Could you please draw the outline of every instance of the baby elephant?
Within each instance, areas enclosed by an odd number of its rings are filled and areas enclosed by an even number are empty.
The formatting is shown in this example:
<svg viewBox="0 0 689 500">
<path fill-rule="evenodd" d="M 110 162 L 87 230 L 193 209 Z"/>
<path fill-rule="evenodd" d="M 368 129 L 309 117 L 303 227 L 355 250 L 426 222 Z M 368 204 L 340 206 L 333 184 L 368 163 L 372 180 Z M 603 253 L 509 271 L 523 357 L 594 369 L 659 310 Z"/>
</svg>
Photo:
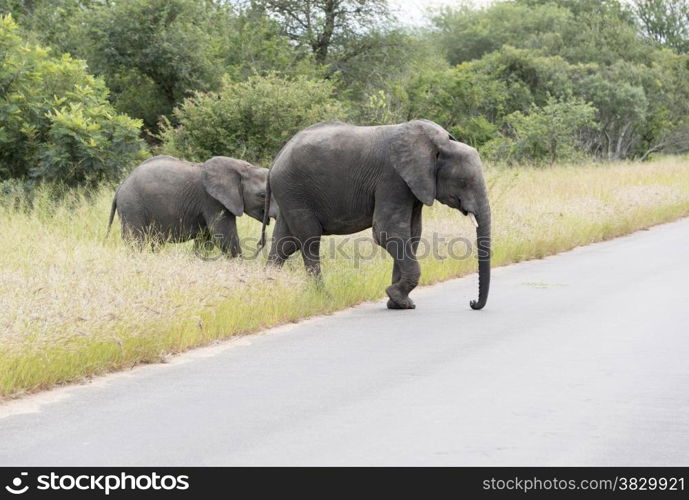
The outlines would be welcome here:
<svg viewBox="0 0 689 500">
<path fill-rule="evenodd" d="M 135 242 L 140 249 L 148 237 L 153 245 L 162 241 L 181 242 L 195 239 L 196 244 L 206 242 L 212 237 L 220 246 L 223 252 L 236 258 L 241 252 L 235 218 L 245 213 L 262 222 L 265 205 L 267 170 L 233 158 L 217 156 L 201 164 L 188 162 L 169 156 L 157 156 L 147 160 L 135 168 L 118 189 L 113 200 L 108 227 L 109 234 L 116 209 L 121 222 L 123 238 Z M 278 213 L 270 213 L 270 217 L 276 217 Z"/>
</svg>

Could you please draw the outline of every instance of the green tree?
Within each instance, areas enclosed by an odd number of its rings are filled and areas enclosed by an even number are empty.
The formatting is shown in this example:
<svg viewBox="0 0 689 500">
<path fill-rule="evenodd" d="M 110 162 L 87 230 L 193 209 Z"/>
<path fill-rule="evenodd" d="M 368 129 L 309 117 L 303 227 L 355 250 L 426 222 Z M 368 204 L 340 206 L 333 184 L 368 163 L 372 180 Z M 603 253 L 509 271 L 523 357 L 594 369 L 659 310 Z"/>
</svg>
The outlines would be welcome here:
<svg viewBox="0 0 689 500">
<path fill-rule="evenodd" d="M 309 47 L 319 63 L 325 63 L 332 48 L 342 47 L 348 40 L 368 31 L 389 17 L 386 0 L 253 0 L 254 5 L 265 10 L 278 19 L 285 32 L 293 41 Z"/>
<path fill-rule="evenodd" d="M 557 55 L 571 62 L 596 62 L 609 65 L 620 59 L 642 61 L 648 54 L 648 48 L 638 36 L 633 16 L 630 10 L 617 0 L 518 0 L 514 2 L 497 2 L 481 9 L 475 9 L 465 2 L 458 7 L 444 8 L 433 17 L 438 42 L 445 52 L 449 61 L 455 63 L 477 59 L 506 45 L 524 49 L 534 49 L 545 55 Z"/>
<path fill-rule="evenodd" d="M 358 124 L 371 124 L 398 123 L 409 119 L 409 99 L 408 90 L 412 81 L 416 80 L 420 74 L 430 74 L 447 69 L 447 64 L 434 46 L 419 35 L 399 30 L 373 31 L 350 43 L 337 60 L 330 65 L 336 71 L 340 98 L 346 98 L 351 102 L 353 109 L 352 119 Z"/>
<path fill-rule="evenodd" d="M 143 156 L 143 144 L 139 137 L 140 123 L 123 115 L 118 115 L 107 100 L 108 92 L 103 82 L 87 73 L 85 63 L 66 55 L 54 57 L 49 49 L 22 40 L 18 27 L 10 15 L 0 18 L 0 180 L 13 178 L 60 182 L 69 185 L 93 185 L 101 181 L 114 179 Z"/>
<path fill-rule="evenodd" d="M 408 87 L 409 103 L 409 118 L 431 118 L 451 132 L 456 138 L 473 146 L 479 146 L 494 136 L 497 130 L 497 123 L 503 115 L 506 103 L 507 89 L 506 83 L 474 69 L 469 62 L 452 68 L 421 74 Z"/>
<path fill-rule="evenodd" d="M 28 34 L 60 53 L 68 52 L 87 61 L 92 71 L 103 77 L 111 91 L 111 99 L 117 110 L 142 119 L 149 130 L 155 131 L 161 116 L 170 114 L 173 108 L 196 91 L 218 90 L 223 74 L 228 73 L 235 79 L 244 79 L 252 75 L 275 71 L 290 75 L 303 74 L 314 76 L 324 74 L 325 70 L 313 62 L 307 50 L 294 47 L 282 32 L 282 27 L 258 8 L 241 8 L 231 3 L 219 0 L 128 0 L 124 2 L 104 2 L 96 0 L 0 0 L 0 9 L 18 13 Z"/>
<path fill-rule="evenodd" d="M 603 67 L 595 65 L 578 68 L 581 74 L 577 76 L 577 94 L 593 104 L 596 110 L 596 119 L 600 125 L 598 135 L 591 138 L 589 146 L 593 154 L 603 159 L 614 160 L 626 158 L 633 156 L 649 111 L 649 103 L 644 85 L 644 77 L 648 70 L 647 66 L 620 61 L 613 66 Z"/>
<path fill-rule="evenodd" d="M 495 51 L 506 45 L 522 48 L 540 49 L 550 53 L 560 52 L 565 41 L 563 35 L 571 24 L 575 22 L 574 16 L 569 9 L 550 4 L 533 6 L 517 4 L 510 2 L 498 2 L 482 9 L 476 9 L 469 3 L 461 3 L 456 7 L 445 7 L 432 17 L 438 42 L 444 51 L 449 62 L 455 64 L 480 58 L 487 54 Z"/>
<path fill-rule="evenodd" d="M 319 78 L 326 74 L 326 69 L 315 61 L 311 53 L 304 47 L 294 46 L 287 37 L 282 34 L 282 28 L 276 20 L 270 18 L 258 8 L 251 7 L 226 12 L 227 16 L 217 28 L 216 32 L 218 37 L 217 43 L 219 58 L 217 63 L 234 81 L 243 80 L 251 76 L 276 72 L 288 76 L 295 76 L 299 74 L 315 78 Z"/>
<path fill-rule="evenodd" d="M 689 149 L 689 80 L 689 55 L 676 54 L 667 50 L 655 52 L 653 63 L 644 74 L 644 85 L 648 102 L 648 108 L 647 117 L 640 132 L 641 140 L 636 147 L 636 153 L 643 159 L 654 153 L 660 152 L 669 153 L 686 153 Z"/>
<path fill-rule="evenodd" d="M 218 50 L 210 26 L 218 10 L 213 3 L 191 0 L 130 0 L 122 2 L 100 4 L 85 14 L 85 27 L 90 45 L 83 49 L 89 64 L 97 74 L 102 74 L 114 94 L 114 100 L 118 109 L 144 119 L 147 127 L 154 128 L 161 115 L 169 114 L 173 107 L 196 90 L 208 90 L 218 86 L 222 72 L 214 57 Z"/>
<path fill-rule="evenodd" d="M 572 65 L 557 56 L 541 56 L 537 51 L 513 48 L 506 46 L 500 50 L 490 53 L 479 59 L 463 63 L 449 69 L 422 73 L 408 88 L 410 117 L 431 117 L 450 130 L 459 139 L 478 147 L 495 136 L 505 116 L 516 111 L 528 112 L 534 106 L 545 106 L 552 97 L 563 97 L 573 94 L 573 84 L 571 77 Z"/>
<path fill-rule="evenodd" d="M 639 63 L 646 62 L 652 49 L 645 41 L 638 37 L 637 28 L 633 15 L 627 4 L 617 0 L 555 0 L 558 5 L 566 6 L 574 13 L 576 22 L 569 26 L 563 34 L 563 44 L 560 55 L 570 62 L 581 63 L 593 62 L 605 65 L 613 64 L 621 60 Z"/>
<path fill-rule="evenodd" d="M 97 0 L 0 0 L 0 14 L 11 14 L 18 24 L 24 31 L 23 35 L 43 45 L 49 46 L 60 53 L 68 52 L 76 56 L 84 56 L 80 53 L 80 49 L 86 41 L 80 37 L 83 33 L 80 26 L 83 13 L 100 2 Z"/>
<path fill-rule="evenodd" d="M 597 125 L 594 119 L 595 109 L 589 104 L 577 99 L 561 100 L 551 99 L 544 107 L 534 106 L 526 114 L 519 111 L 512 113 L 505 118 L 505 124 L 501 137 L 488 142 L 482 150 L 491 158 L 509 162 L 524 162 L 538 164 L 580 160 L 586 156 L 586 150 L 583 144 L 585 138 Z"/>
<path fill-rule="evenodd" d="M 680 53 L 689 53 L 689 0 L 634 0 L 634 11 L 639 20 L 642 32 L 646 37 L 660 44 L 668 47 Z"/>
</svg>

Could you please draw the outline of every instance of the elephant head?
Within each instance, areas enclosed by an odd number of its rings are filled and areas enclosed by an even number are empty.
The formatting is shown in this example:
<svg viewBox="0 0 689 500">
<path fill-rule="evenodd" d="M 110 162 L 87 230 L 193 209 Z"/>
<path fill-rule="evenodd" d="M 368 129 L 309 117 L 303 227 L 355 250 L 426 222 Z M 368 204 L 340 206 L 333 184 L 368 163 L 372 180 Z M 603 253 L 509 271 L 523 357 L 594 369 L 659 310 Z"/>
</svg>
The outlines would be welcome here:
<svg viewBox="0 0 689 500">
<path fill-rule="evenodd" d="M 395 137 L 391 153 L 394 167 L 407 184 L 415 196 L 423 203 L 430 206 L 435 199 L 469 216 L 476 227 L 479 270 L 479 297 L 477 301 L 471 301 L 471 308 L 477 310 L 483 308 L 487 301 L 490 282 L 491 238 L 491 215 L 481 161 L 475 149 L 458 141 L 444 129 L 431 121 L 415 120 L 402 125 Z"/>
<path fill-rule="evenodd" d="M 218 156 L 208 160 L 201 165 L 203 172 L 203 184 L 208 194 L 218 201 L 235 216 L 240 216 L 245 212 L 254 219 L 263 220 L 266 193 L 266 184 L 268 173 L 267 169 L 255 166 L 247 162 L 228 157 Z M 276 217 L 276 214 L 270 213 L 269 217 Z M 278 207 L 273 203 L 274 211 Z"/>
</svg>

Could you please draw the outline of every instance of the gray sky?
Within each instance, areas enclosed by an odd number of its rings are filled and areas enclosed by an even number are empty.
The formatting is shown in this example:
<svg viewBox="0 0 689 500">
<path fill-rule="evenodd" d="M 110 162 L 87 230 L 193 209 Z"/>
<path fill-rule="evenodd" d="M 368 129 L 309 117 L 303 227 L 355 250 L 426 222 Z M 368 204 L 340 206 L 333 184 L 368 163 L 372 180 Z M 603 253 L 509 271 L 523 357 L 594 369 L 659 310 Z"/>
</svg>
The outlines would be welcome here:
<svg viewBox="0 0 689 500">
<path fill-rule="evenodd" d="M 394 12 L 398 14 L 400 22 L 411 25 L 423 25 L 426 11 L 430 8 L 431 9 L 447 5 L 459 4 L 459 0 L 388 0 L 389 5 Z M 493 0 L 472 0 L 473 5 L 485 5 L 490 4 Z"/>
<path fill-rule="evenodd" d="M 388 0 L 391 10 L 396 13 L 399 19 L 403 24 L 416 25 L 421 25 L 424 23 L 425 13 L 427 9 L 455 3 L 453 0 Z"/>
</svg>

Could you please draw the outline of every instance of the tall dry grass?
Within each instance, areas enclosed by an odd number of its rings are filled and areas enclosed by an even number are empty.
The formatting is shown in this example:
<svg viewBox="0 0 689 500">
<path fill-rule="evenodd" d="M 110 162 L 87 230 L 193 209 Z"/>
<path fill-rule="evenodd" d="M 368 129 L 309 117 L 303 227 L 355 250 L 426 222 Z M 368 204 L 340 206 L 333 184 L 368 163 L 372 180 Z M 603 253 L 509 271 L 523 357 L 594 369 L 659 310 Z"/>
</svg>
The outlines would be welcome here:
<svg viewBox="0 0 689 500">
<path fill-rule="evenodd" d="M 202 260 L 195 255 L 191 244 L 166 245 L 158 253 L 133 251 L 122 243 L 117 226 L 109 239 L 103 240 L 113 190 L 103 189 L 89 197 L 76 192 L 55 203 L 48 191 L 39 192 L 32 208 L 0 207 L 0 397 L 7 397 L 139 363 L 159 361 L 167 355 L 219 339 L 342 308 L 382 296 L 391 276 L 392 261 L 373 244 L 365 231 L 341 246 L 342 237 L 328 237 L 322 246 L 326 294 L 306 277 L 299 257 L 292 258 L 283 270 L 264 269 L 265 257 L 254 260 Z M 668 158 L 651 163 L 552 167 L 547 169 L 486 169 L 493 212 L 494 266 L 540 257 L 689 215 L 689 161 Z M 424 240 L 441 242 L 421 260 L 423 285 L 474 272 L 476 259 L 448 258 L 447 240 L 460 237 L 473 241 L 473 227 L 461 214 L 438 204 L 424 212 Z M 258 236 L 260 225 L 245 216 L 239 221 L 240 236 Z M 328 248 L 340 247 L 340 253 L 333 257 Z"/>
</svg>

